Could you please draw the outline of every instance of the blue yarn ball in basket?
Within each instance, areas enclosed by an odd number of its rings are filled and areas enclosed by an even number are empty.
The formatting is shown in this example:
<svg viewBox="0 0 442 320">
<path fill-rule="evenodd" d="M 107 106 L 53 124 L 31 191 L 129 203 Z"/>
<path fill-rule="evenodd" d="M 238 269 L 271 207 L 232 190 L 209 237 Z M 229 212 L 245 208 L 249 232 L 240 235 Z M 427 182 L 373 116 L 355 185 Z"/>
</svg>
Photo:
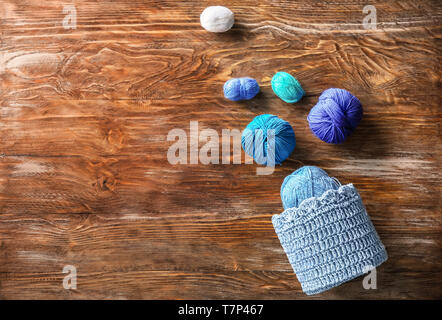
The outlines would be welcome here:
<svg viewBox="0 0 442 320">
<path fill-rule="evenodd" d="M 256 96 L 260 92 L 260 88 L 257 81 L 252 78 L 244 77 L 242 78 L 234 78 L 226 81 L 223 88 L 224 92 L 224 96 L 228 99 L 234 101 L 247 100 L 251 99 Z"/>
<path fill-rule="evenodd" d="M 272 89 L 276 95 L 284 101 L 288 103 L 294 103 L 299 101 L 305 94 L 303 89 L 297 79 L 288 73 L 284 72 L 277 72 L 272 78 L 271 83 Z"/>
<path fill-rule="evenodd" d="M 315 166 L 303 166 L 285 178 L 281 186 L 280 194 L 284 209 L 295 207 L 298 207 L 303 200 L 313 197 L 319 197 L 326 191 L 332 189 L 337 190 L 341 184 L 336 179 L 329 177 L 325 171 Z"/>
<path fill-rule="evenodd" d="M 256 117 L 248 124 L 242 135 L 242 146 L 245 152 L 255 160 L 258 164 L 270 166 L 274 164 L 281 164 L 284 160 L 288 158 L 295 148 L 296 142 L 294 130 L 288 122 L 277 117 L 276 115 L 264 114 Z M 274 160 L 273 164 L 271 160 Z"/>
<path fill-rule="evenodd" d="M 311 131 L 320 139 L 328 143 L 337 144 L 344 142 L 347 137 L 352 133 L 362 119 L 363 111 L 360 101 L 347 90 L 334 88 L 331 88 L 324 91 L 320 96 L 318 102 L 311 110 L 307 118 Z"/>
<path fill-rule="evenodd" d="M 275 231 L 304 292 L 308 295 L 317 294 L 342 284 L 366 273 L 373 268 L 377 267 L 388 259 L 387 252 L 378 235 L 357 190 L 352 184 L 342 185 L 337 181 L 333 182 L 323 170 L 315 167 L 303 167 L 285 179 L 281 189 L 281 195 L 285 210 L 280 214 L 273 215 L 272 220 Z"/>
</svg>

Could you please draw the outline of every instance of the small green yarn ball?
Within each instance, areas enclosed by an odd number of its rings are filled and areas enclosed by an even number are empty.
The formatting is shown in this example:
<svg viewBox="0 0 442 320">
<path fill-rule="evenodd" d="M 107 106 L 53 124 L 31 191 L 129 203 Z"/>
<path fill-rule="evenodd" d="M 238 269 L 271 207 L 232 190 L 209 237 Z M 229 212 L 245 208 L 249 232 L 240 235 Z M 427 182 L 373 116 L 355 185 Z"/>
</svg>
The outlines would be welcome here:
<svg viewBox="0 0 442 320">
<path fill-rule="evenodd" d="M 284 101 L 288 103 L 294 103 L 299 101 L 304 95 L 304 91 L 301 86 L 297 79 L 288 73 L 284 72 L 277 72 L 273 77 L 271 81 L 272 88 L 275 94 Z"/>
</svg>

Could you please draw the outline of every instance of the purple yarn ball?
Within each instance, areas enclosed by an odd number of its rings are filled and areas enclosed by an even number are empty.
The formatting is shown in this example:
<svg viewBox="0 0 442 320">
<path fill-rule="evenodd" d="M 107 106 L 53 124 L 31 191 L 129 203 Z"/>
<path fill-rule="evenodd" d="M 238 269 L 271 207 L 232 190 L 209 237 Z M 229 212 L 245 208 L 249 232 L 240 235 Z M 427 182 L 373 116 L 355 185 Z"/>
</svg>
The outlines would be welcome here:
<svg viewBox="0 0 442 320">
<path fill-rule="evenodd" d="M 328 143 L 338 144 L 343 142 L 354 130 L 357 126 L 362 118 L 363 112 L 360 101 L 347 90 L 335 88 L 331 88 L 324 91 L 320 96 L 318 102 L 311 110 L 307 118 L 311 131 L 320 139 Z"/>
</svg>

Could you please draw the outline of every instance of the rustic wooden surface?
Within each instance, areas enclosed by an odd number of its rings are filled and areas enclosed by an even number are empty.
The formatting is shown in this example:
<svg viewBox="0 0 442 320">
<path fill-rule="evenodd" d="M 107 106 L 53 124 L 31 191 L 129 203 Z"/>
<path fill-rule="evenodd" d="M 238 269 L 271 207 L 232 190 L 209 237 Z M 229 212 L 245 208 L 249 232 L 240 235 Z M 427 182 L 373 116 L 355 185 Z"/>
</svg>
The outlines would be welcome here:
<svg viewBox="0 0 442 320">
<path fill-rule="evenodd" d="M 64 1 L 0 0 L 0 298 L 5 299 L 159 299 L 246 299 L 442 298 L 440 159 L 441 155 L 440 52 L 442 6 L 440 1 L 369 1 L 377 8 L 378 30 L 365 30 L 362 25 L 364 1 L 135 1 L 75 1 L 78 28 L 66 31 L 62 26 Z M 274 232 L 270 216 L 283 210 L 278 192 L 283 178 L 302 165 L 318 165 L 345 183 L 355 183 L 389 254 L 389 260 L 378 269 L 378 290 L 363 290 L 361 278 L 314 297 L 305 297 Z M 270 176 L 256 176 L 256 165 L 170 165 L 167 160 L 167 133 L 175 127 L 189 131 L 189 121 L 198 121 L 201 128 L 242 130 L 253 117 L 262 113 L 273 113 L 292 123 L 298 140 L 294 154 Z M 353 136 L 343 146 L 326 145 L 311 134 L 305 118 L 321 92 L 329 87 L 344 87 L 359 97 L 364 107 L 364 118 Z M 211 34 L 201 28 L 198 15 L 207 5 L 224 4 L 236 13 L 236 26 L 226 34 Z M 271 92 L 270 77 L 282 69 L 297 76 L 306 91 L 306 98 L 294 105 L 285 104 Z M 263 92 L 249 102 L 233 103 L 222 98 L 222 85 L 229 77 L 250 76 L 258 79 Z M 64 265 L 75 265 L 78 273 L 78 289 L 69 291 L 62 287 Z"/>
</svg>

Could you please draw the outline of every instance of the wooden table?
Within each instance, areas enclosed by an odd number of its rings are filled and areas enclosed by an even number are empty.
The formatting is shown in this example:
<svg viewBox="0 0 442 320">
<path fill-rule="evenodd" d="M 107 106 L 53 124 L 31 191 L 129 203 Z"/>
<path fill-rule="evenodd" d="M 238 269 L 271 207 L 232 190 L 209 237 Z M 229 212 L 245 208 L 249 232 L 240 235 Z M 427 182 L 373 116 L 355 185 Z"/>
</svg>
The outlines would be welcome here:
<svg viewBox="0 0 442 320">
<path fill-rule="evenodd" d="M 7 299 L 306 299 L 272 228 L 271 216 L 282 211 L 279 190 L 283 178 L 302 165 L 317 165 L 345 183 L 355 183 L 389 254 L 389 260 L 377 270 L 377 290 L 364 290 L 361 277 L 311 299 L 441 298 L 441 161 L 440 52 L 442 4 L 438 1 L 369 1 L 377 10 L 377 29 L 365 29 L 363 22 L 365 1 L 135 1 L 75 1 L 76 29 L 71 28 L 72 7 L 63 12 L 66 1 L 4 0 L 0 1 L 0 298 Z M 189 133 L 190 121 L 198 121 L 199 130 L 211 128 L 221 135 L 222 129 L 243 129 L 257 114 L 272 113 L 292 123 L 298 140 L 294 153 L 270 175 L 256 175 L 256 164 L 171 164 L 166 154 L 173 142 L 166 137 L 173 128 Z M 364 106 L 364 118 L 353 135 L 343 145 L 328 145 L 312 135 L 305 118 L 322 91 L 330 87 L 345 88 L 357 96 Z M 199 15 L 207 5 L 222 4 L 233 10 L 237 19 L 233 29 L 225 34 L 208 33 L 199 25 Z M 272 93 L 270 79 L 277 70 L 294 74 L 307 93 L 300 103 L 286 104 Z M 254 100 L 234 103 L 223 98 L 222 87 L 227 78 L 245 76 L 257 78 L 262 91 Z M 77 268 L 77 289 L 64 289 L 65 265 Z"/>
</svg>

